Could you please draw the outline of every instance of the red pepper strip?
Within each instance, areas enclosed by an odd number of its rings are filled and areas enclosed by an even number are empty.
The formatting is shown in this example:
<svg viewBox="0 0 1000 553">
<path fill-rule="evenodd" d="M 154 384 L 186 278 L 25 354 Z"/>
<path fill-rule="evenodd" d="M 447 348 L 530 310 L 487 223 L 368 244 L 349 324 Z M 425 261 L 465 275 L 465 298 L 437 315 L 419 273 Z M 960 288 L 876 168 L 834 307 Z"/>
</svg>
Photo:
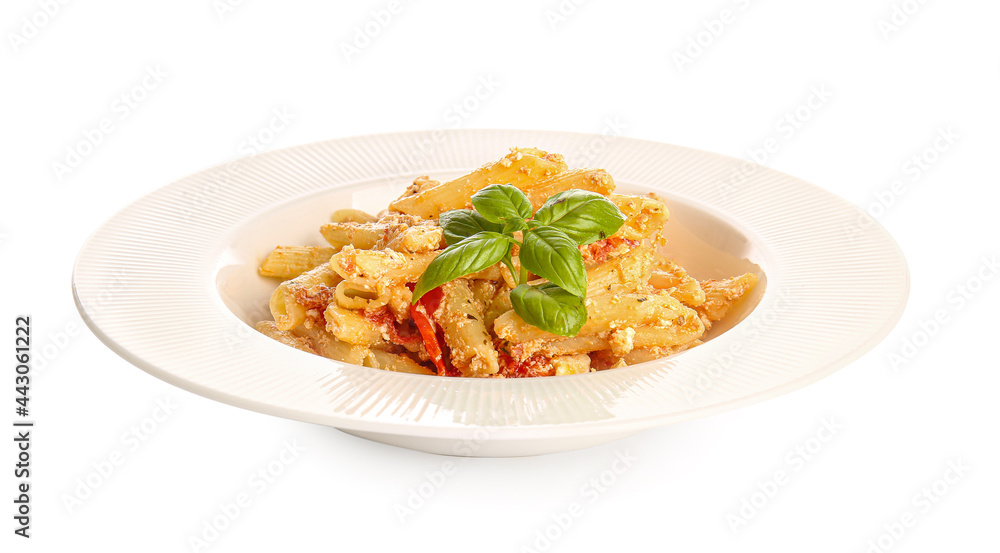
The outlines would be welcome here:
<svg viewBox="0 0 1000 553">
<path fill-rule="evenodd" d="M 441 349 L 434 326 L 430 318 L 434 311 L 431 307 L 436 308 L 442 297 L 441 288 L 437 288 L 425 294 L 419 301 L 417 305 L 411 306 L 411 315 L 422 337 L 427 351 L 437 369 L 439 375 L 445 375 L 445 366 Z"/>
</svg>

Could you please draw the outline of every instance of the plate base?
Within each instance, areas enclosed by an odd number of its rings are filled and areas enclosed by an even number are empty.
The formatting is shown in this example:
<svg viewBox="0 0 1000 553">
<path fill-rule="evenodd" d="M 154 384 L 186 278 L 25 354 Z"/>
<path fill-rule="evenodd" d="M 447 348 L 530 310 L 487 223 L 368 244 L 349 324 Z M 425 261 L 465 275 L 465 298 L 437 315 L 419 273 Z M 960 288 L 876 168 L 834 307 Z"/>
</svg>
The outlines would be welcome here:
<svg viewBox="0 0 1000 553">
<path fill-rule="evenodd" d="M 490 439 L 478 440 L 474 438 L 461 439 L 424 437 L 338 429 L 343 432 L 361 438 L 381 443 L 433 454 L 464 457 L 517 457 L 541 455 L 576 450 L 603 444 L 634 435 L 636 431 L 543 439 Z"/>
</svg>

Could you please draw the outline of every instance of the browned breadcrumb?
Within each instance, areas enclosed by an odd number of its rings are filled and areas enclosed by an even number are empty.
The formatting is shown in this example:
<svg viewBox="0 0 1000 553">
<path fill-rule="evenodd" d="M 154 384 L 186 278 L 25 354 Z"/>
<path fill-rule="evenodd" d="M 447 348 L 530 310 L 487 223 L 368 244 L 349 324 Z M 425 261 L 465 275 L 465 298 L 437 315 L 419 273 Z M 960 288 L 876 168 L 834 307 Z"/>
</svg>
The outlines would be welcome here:
<svg viewBox="0 0 1000 553">
<path fill-rule="evenodd" d="M 432 179 L 429 176 L 425 175 L 416 178 L 410 186 L 403 193 L 403 197 L 415 195 L 423 191 L 441 185 L 439 181 Z"/>
</svg>

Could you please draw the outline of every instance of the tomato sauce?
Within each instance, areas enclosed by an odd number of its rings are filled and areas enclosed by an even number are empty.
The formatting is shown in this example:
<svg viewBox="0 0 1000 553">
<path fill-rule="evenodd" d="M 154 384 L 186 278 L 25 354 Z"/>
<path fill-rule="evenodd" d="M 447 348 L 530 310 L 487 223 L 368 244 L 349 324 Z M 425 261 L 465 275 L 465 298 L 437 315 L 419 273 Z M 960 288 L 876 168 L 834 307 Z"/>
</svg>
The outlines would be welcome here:
<svg viewBox="0 0 1000 553">
<path fill-rule="evenodd" d="M 315 310 L 322 314 L 334 298 L 335 288 L 330 287 L 322 284 L 318 284 L 307 288 L 303 287 L 297 287 L 292 290 L 293 295 L 296 302 L 307 310 Z"/>
<path fill-rule="evenodd" d="M 520 378 L 544 376 L 554 376 L 555 370 L 548 357 L 537 355 L 519 362 L 509 355 L 500 347 L 497 348 L 500 367 L 498 375 L 510 378 Z"/>
<path fill-rule="evenodd" d="M 377 309 L 365 311 L 365 319 L 372 324 L 375 328 L 383 329 L 388 333 L 390 342 L 397 345 L 408 346 L 421 340 L 420 334 L 416 333 L 414 329 L 404 325 L 398 324 L 392 311 L 387 307 L 383 307 Z"/>
<path fill-rule="evenodd" d="M 623 248 L 630 249 L 637 247 L 640 243 L 639 241 L 618 237 L 611 237 L 594 242 L 590 244 L 579 247 L 586 263 L 602 263 L 608 259 L 608 255 Z"/>
</svg>

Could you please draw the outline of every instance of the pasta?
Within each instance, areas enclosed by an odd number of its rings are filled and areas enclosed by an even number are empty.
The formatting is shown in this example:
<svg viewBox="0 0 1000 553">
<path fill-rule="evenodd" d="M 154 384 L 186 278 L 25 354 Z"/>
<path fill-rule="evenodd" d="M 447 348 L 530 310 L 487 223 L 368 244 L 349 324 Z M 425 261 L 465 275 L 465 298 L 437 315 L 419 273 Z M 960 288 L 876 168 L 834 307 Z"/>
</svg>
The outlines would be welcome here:
<svg viewBox="0 0 1000 553">
<path fill-rule="evenodd" d="M 319 230 L 329 246 L 279 246 L 260 265 L 260 276 L 281 279 L 269 301 L 273 320 L 257 324 L 258 331 L 290 347 L 339 361 L 386 370 L 430 375 L 501 378 L 570 375 L 613 369 L 661 358 L 701 344 L 707 330 L 753 289 L 759 277 L 754 272 L 719 280 L 696 280 L 666 254 L 663 230 L 670 213 L 661 198 L 616 193 L 614 179 L 603 169 L 569 169 L 561 156 L 533 148 L 512 148 L 509 154 L 466 175 L 444 183 L 422 175 L 377 217 L 355 209 L 338 209 Z M 586 312 L 573 334 L 557 335 L 528 323 L 515 310 L 510 293 L 518 280 L 535 286 L 547 282 L 522 268 L 518 256 L 487 267 L 496 256 L 475 267 L 478 271 L 448 281 L 429 292 L 414 291 L 415 284 L 447 246 L 439 218 L 444 211 L 472 209 L 471 196 L 491 184 L 508 184 L 523 192 L 533 214 L 553 195 L 579 189 L 602 195 L 620 211 L 620 225 L 578 243 L 586 278 L 586 297 L 581 284 L 576 293 Z"/>
<path fill-rule="evenodd" d="M 380 220 L 358 222 L 354 220 L 347 220 L 323 225 L 320 230 L 324 238 L 336 248 L 351 243 L 355 248 L 367 250 L 374 249 L 379 250 L 386 249 L 402 252 L 418 253 L 436 250 L 442 245 L 443 235 L 441 228 L 429 220 L 423 220 L 414 216 L 395 214 L 388 214 Z"/>
<path fill-rule="evenodd" d="M 567 167 L 562 156 L 548 153 L 532 148 L 514 148 L 509 154 L 498 161 L 452 181 L 442 184 L 424 179 L 416 183 L 399 198 L 389 205 L 390 210 L 426 218 L 434 218 L 444 211 L 469 207 L 471 195 L 490 184 L 501 183 L 510 184 L 524 190 L 530 190 L 538 181 L 566 171 Z"/>
<path fill-rule="evenodd" d="M 271 296 L 269 307 L 278 329 L 284 331 L 291 330 L 303 324 L 310 326 L 320 319 L 323 311 L 329 303 L 341 278 L 336 274 L 329 263 L 324 263 L 292 279 L 282 282 Z"/>
<path fill-rule="evenodd" d="M 272 251 L 261 264 L 258 271 L 261 276 L 270 277 L 276 277 L 284 279 L 292 279 L 320 265 L 325 264 L 336 251 L 334 248 L 320 247 L 279 246 Z"/>
</svg>

